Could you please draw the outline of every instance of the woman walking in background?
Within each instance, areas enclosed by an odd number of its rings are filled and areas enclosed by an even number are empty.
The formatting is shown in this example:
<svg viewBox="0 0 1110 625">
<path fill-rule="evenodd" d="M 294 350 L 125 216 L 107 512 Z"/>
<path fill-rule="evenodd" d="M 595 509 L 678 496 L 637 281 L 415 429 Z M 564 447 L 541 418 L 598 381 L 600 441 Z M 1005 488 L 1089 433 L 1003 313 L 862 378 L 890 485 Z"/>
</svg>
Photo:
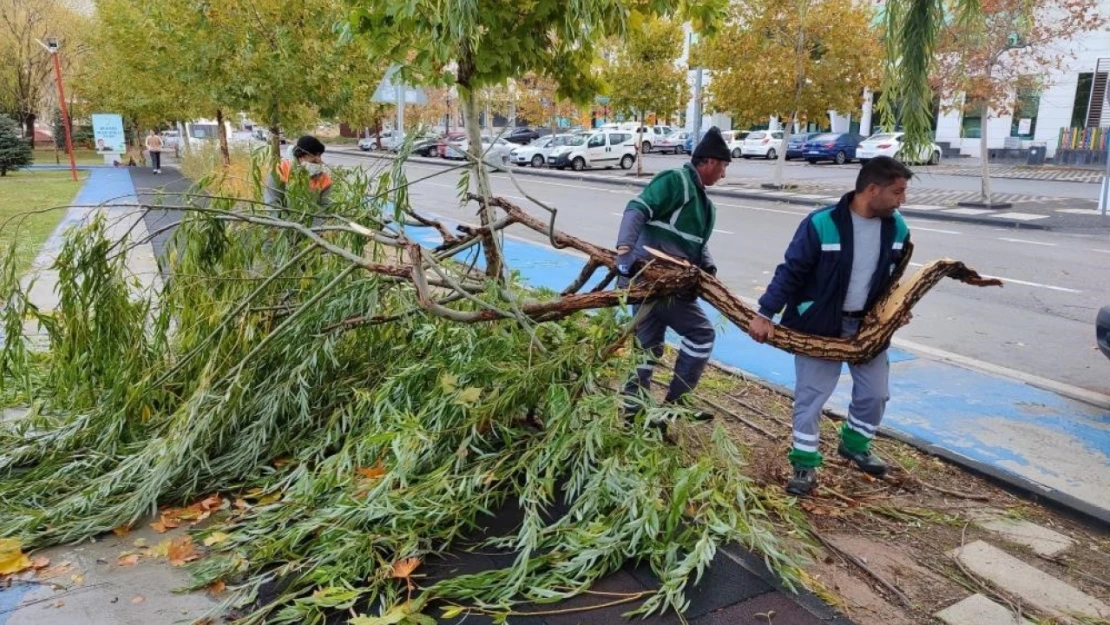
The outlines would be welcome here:
<svg viewBox="0 0 1110 625">
<path fill-rule="evenodd" d="M 145 146 L 150 154 L 154 174 L 161 173 L 160 167 L 161 163 L 161 154 L 163 147 L 163 142 L 161 137 L 152 129 L 149 131 L 145 141 Z"/>
</svg>

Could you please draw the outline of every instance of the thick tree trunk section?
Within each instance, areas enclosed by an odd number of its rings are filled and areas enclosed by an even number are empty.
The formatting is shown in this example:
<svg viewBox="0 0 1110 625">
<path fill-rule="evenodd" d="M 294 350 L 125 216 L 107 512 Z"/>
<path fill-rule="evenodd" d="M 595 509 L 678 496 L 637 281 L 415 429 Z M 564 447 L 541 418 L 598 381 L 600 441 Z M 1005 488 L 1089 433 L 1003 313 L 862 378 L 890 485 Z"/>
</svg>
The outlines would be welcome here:
<svg viewBox="0 0 1110 625">
<path fill-rule="evenodd" d="M 216 109 L 216 118 L 217 122 L 220 151 L 222 164 L 226 167 L 230 165 L 230 155 L 228 143 L 228 139 L 222 109 Z"/>
<path fill-rule="evenodd" d="M 475 92 L 468 82 L 473 69 L 473 59 L 467 59 L 465 53 L 459 63 L 459 84 L 468 141 L 468 151 L 472 160 L 478 195 L 482 198 L 491 198 L 492 194 L 487 171 L 483 159 L 480 128 L 478 121 L 478 106 Z M 502 275 L 503 265 L 499 243 L 496 239 L 496 233 L 487 232 L 483 235 L 482 246 L 486 264 L 486 276 L 500 280 Z M 480 224 L 487 229 L 494 220 L 493 207 L 486 201 L 481 201 L 479 211 Z"/>
<path fill-rule="evenodd" d="M 35 130 L 34 126 L 37 119 L 37 115 L 33 113 L 27 113 L 24 118 L 25 130 L 24 130 L 26 138 L 31 145 L 33 150 L 34 146 Z"/>
</svg>

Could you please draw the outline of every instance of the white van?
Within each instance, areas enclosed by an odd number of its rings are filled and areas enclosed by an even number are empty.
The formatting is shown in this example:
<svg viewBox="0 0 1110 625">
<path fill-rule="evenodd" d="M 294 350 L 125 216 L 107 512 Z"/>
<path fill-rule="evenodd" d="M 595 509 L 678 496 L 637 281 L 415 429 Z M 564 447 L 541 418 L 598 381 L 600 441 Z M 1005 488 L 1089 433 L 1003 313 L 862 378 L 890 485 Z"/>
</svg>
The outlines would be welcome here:
<svg viewBox="0 0 1110 625">
<path fill-rule="evenodd" d="M 561 170 L 569 167 L 577 172 L 589 168 L 604 168 L 618 166 L 624 169 L 630 169 L 636 161 L 635 135 L 630 131 L 602 130 L 590 134 L 584 134 L 569 137 L 564 144 L 553 149 L 548 159 L 548 166 Z"/>
</svg>

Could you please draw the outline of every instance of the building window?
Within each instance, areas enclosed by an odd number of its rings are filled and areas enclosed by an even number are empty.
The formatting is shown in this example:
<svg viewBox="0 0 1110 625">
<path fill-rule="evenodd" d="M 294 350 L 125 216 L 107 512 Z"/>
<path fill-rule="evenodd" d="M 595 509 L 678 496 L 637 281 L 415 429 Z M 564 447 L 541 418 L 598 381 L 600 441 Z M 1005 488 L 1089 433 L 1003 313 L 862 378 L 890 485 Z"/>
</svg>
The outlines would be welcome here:
<svg viewBox="0 0 1110 625">
<path fill-rule="evenodd" d="M 1081 73 L 1078 78 L 1071 121 L 1071 128 L 1082 128 L 1086 126 L 1086 121 L 1093 85 L 1093 73 Z"/>
<path fill-rule="evenodd" d="M 1038 91 L 1033 89 L 1019 89 L 1012 113 L 1011 137 L 1016 137 L 1024 139 L 1032 139 L 1035 133 L 1037 118 L 1040 102 L 1040 95 Z"/>
<path fill-rule="evenodd" d="M 965 111 L 962 117 L 961 124 L 961 136 L 964 138 L 980 138 L 982 126 L 982 109 L 977 106 Z"/>
</svg>

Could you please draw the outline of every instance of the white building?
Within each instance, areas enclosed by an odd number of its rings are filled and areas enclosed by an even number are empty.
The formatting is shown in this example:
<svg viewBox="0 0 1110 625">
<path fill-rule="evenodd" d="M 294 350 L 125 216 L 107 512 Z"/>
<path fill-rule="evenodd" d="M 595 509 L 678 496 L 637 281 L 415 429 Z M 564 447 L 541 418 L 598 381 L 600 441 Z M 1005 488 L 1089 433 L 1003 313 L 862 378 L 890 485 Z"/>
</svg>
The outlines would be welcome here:
<svg viewBox="0 0 1110 625">
<path fill-rule="evenodd" d="M 1040 94 L 1029 94 L 1022 103 L 1025 110 L 1012 115 L 1002 116 L 988 120 L 988 150 L 1012 147 L 1028 148 L 1037 144 L 1045 145 L 1049 157 L 1054 157 L 1062 128 L 1105 128 L 1110 126 L 1110 105 L 1107 101 L 1107 75 L 1110 70 L 1110 29 L 1082 35 L 1060 44 L 1059 50 L 1074 55 L 1066 59 L 1061 70 L 1046 77 L 1046 87 Z M 980 156 L 980 114 L 964 113 L 956 110 L 937 117 L 936 137 L 937 143 L 948 143 L 967 156 Z M 1104 15 L 1110 13 L 1110 0 L 1101 0 L 1099 10 Z"/>
</svg>

